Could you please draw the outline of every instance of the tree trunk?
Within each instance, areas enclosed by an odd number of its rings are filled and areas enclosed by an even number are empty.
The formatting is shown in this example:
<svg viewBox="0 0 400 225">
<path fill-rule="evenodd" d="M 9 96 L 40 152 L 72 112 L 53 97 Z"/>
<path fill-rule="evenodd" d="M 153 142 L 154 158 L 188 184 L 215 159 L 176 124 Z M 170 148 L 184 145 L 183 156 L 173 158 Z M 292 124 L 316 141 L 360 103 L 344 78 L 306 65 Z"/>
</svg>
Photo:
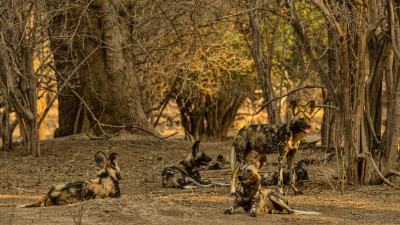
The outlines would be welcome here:
<svg viewBox="0 0 400 225">
<path fill-rule="evenodd" d="M 34 66 L 34 53 L 38 43 L 37 24 L 35 21 L 40 13 L 38 9 L 38 3 L 11 1 L 0 5 L 4 13 L 3 18 L 0 23 L 0 69 L 3 73 L 1 77 L 2 88 L 8 102 L 8 110 L 12 108 L 15 112 L 26 152 L 35 156 L 40 156 L 40 146 L 37 121 L 37 107 L 36 109 L 37 97 L 38 78 L 35 73 Z M 10 132 L 13 130 L 7 128 Z M 10 124 L 10 121 L 5 122 Z M 11 133 L 6 135 L 13 135 Z"/>
<path fill-rule="evenodd" d="M 397 168 L 398 149 L 400 134 L 400 79 L 399 75 L 400 71 L 400 59 L 396 59 L 392 51 L 389 57 L 386 74 L 387 94 L 387 100 L 388 104 L 387 109 L 387 115 L 386 128 L 382 138 L 382 143 L 377 154 L 374 156 L 378 156 L 379 168 L 382 174 L 386 177 L 394 175 L 390 172 Z M 380 183 L 383 181 L 379 178 L 371 181 L 371 183 Z M 374 178 L 378 178 L 375 175 Z"/>
<path fill-rule="evenodd" d="M 400 35 L 398 9 L 398 4 L 391 0 L 386 4 L 382 4 L 377 1 L 370 1 L 366 4 L 355 4 L 349 3 L 326 5 L 322 0 L 312 0 L 333 30 L 333 38 L 329 38 L 335 41 L 335 57 L 328 61 L 329 71 L 336 71 L 336 77 L 329 79 L 321 61 L 318 57 L 296 10 L 296 6 L 285 3 L 291 15 L 286 17 L 291 23 L 306 51 L 311 61 L 316 67 L 328 91 L 327 97 L 339 108 L 339 116 L 341 135 L 343 139 L 344 149 L 345 170 L 347 181 L 354 184 L 375 184 L 383 181 L 378 174 L 379 172 L 387 176 L 392 175 L 396 160 L 399 134 L 399 111 L 398 92 L 399 82 L 398 77 L 399 69 L 396 63 L 400 63 Z M 391 44 L 393 44 L 392 63 L 388 60 L 387 53 L 389 48 L 387 42 L 387 35 L 379 29 L 386 26 L 381 24 L 383 20 L 380 15 L 387 14 L 383 11 L 388 5 L 389 25 L 391 32 Z M 381 139 L 382 110 L 383 78 L 386 73 L 386 83 L 388 104 L 387 119 L 385 130 Z M 371 149 L 380 171 L 375 171 L 369 159 Z M 324 129 L 324 135 L 326 138 L 329 134 L 329 129 Z M 370 56 L 369 61 L 365 61 L 366 55 Z M 330 115 L 326 115 L 324 119 L 328 121 Z M 335 88 L 333 84 L 340 84 Z M 386 71 L 382 70 L 386 65 Z"/>
<path fill-rule="evenodd" d="M 271 77 L 271 73 L 272 63 L 270 58 L 264 56 L 266 52 L 264 48 L 267 44 L 263 36 L 258 18 L 258 11 L 254 10 L 250 10 L 249 15 L 249 25 L 251 28 L 252 42 L 251 51 L 258 73 L 258 75 L 263 93 L 264 102 L 268 102 L 276 98 L 275 91 L 274 91 Z M 267 105 L 266 108 L 268 116 L 268 122 L 274 124 L 281 124 L 280 111 L 276 101 L 274 101 Z M 256 0 L 249 0 L 249 7 L 252 9 L 256 7 Z M 273 48 L 270 49 L 270 55 L 273 51 Z"/>
<path fill-rule="evenodd" d="M 1 92 L 2 98 L 2 106 L 4 109 L 0 114 L 0 128 L 1 136 L 2 146 L 1 150 L 5 151 L 9 151 L 12 150 L 12 136 L 13 130 L 11 125 L 10 124 L 11 119 L 10 116 L 10 106 L 8 93 L 7 88 L 3 83 L 4 82 L 0 82 L 2 93 Z M 3 73 L 2 76 L 4 76 Z"/>
<path fill-rule="evenodd" d="M 72 35 L 73 45 L 73 55 L 78 73 L 81 87 L 77 93 L 82 94 L 81 99 L 84 103 L 92 127 L 97 135 L 103 135 L 114 133 L 122 129 L 137 132 L 145 131 L 153 133 L 155 132 L 145 116 L 141 103 L 138 80 L 134 65 L 135 59 L 132 48 L 135 42 L 131 36 L 133 29 L 130 23 L 132 15 L 128 11 L 131 7 L 131 3 L 101 0 L 96 0 L 84 5 L 67 8 L 66 21 L 70 28 L 67 32 Z M 64 110 L 67 114 L 65 117 L 69 132 L 71 131 L 72 117 L 74 120 L 78 111 L 77 107 L 73 107 L 68 115 L 68 109 Z M 78 106 L 77 100 L 68 93 L 68 98 L 60 99 L 60 107 L 67 107 L 71 102 Z"/>
</svg>

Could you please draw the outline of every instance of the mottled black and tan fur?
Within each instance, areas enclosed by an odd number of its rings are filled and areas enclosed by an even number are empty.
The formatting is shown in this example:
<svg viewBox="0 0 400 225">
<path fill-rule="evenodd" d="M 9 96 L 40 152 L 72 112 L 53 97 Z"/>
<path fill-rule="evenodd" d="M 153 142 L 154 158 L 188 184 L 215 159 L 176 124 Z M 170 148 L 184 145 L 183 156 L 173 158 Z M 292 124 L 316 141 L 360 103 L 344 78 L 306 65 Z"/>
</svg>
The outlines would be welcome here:
<svg viewBox="0 0 400 225">
<path fill-rule="evenodd" d="M 262 166 L 266 164 L 267 159 L 264 154 L 257 155 L 252 164 L 243 166 L 240 170 L 239 176 L 238 177 L 239 181 L 239 185 L 235 193 L 234 203 L 229 209 L 225 210 L 225 214 L 233 214 L 236 208 L 243 207 L 244 211 L 248 213 L 252 216 L 267 213 L 274 214 L 283 212 L 285 210 L 290 214 L 295 212 L 288 205 L 288 201 L 284 198 L 282 194 L 271 189 L 263 188 L 261 186 L 261 177 L 259 174 L 259 170 Z"/>
<path fill-rule="evenodd" d="M 296 184 L 297 185 L 302 183 L 302 181 L 309 180 L 308 172 L 306 168 L 304 160 L 300 160 L 294 167 L 294 175 L 293 173 L 295 185 Z M 278 184 L 279 175 L 278 171 L 273 173 L 266 173 L 262 178 L 262 185 L 269 186 Z M 288 185 L 290 185 L 290 178 L 289 171 L 285 170 L 284 170 L 283 175 L 283 184 Z"/>
<path fill-rule="evenodd" d="M 186 188 L 196 186 L 200 187 L 206 185 L 211 185 L 211 182 L 202 180 L 199 170 L 201 166 L 209 165 L 207 164 L 213 159 L 204 152 L 205 151 L 200 150 L 200 141 L 196 141 L 192 148 L 192 153 L 188 154 L 186 158 L 177 165 L 165 168 L 162 172 L 162 186 L 170 188 Z"/>
<path fill-rule="evenodd" d="M 287 158 L 290 176 L 292 181 L 293 181 L 293 164 L 294 156 L 299 146 L 301 140 L 306 134 L 310 132 L 311 116 L 315 108 L 315 101 L 309 101 L 305 107 L 301 107 L 297 101 L 292 101 L 289 105 L 289 109 L 293 118 L 288 123 L 278 125 L 270 124 L 250 125 L 240 129 L 238 135 L 235 137 L 231 153 L 232 170 L 231 187 L 231 193 L 234 194 L 236 190 L 237 178 L 237 173 L 239 169 L 239 165 L 243 165 L 247 161 L 253 150 L 259 153 L 267 154 L 276 151 L 278 152 L 278 163 L 279 179 L 278 186 L 281 193 L 283 193 L 283 160 Z M 296 189 L 294 181 L 291 184 L 296 194 L 302 193 Z"/>
<path fill-rule="evenodd" d="M 121 193 L 119 187 L 119 182 L 121 178 L 117 153 L 111 153 L 108 158 L 103 152 L 97 152 L 95 156 L 95 160 L 101 169 L 98 173 L 97 178 L 87 181 L 78 181 L 70 183 L 56 185 L 51 188 L 48 193 L 35 203 L 29 205 L 19 206 L 22 207 L 40 207 L 41 205 L 48 206 L 69 204 L 91 199 L 102 199 L 108 197 L 120 197 Z"/>
</svg>

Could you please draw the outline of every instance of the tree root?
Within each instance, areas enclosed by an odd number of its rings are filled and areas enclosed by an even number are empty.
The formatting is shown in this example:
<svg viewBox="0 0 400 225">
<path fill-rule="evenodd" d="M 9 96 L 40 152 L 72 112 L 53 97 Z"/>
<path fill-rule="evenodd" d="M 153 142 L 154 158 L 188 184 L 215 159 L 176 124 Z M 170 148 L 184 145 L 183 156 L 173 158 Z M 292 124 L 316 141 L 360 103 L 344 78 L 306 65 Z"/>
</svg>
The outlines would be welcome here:
<svg viewBox="0 0 400 225">
<path fill-rule="evenodd" d="M 392 187 L 400 190 L 400 186 L 395 184 L 394 184 L 387 179 L 379 170 L 379 169 L 376 164 L 370 153 L 368 153 L 368 158 L 371 162 L 373 166 L 373 167 L 377 173 L 383 181 L 385 183 Z M 397 174 L 392 174 L 395 175 L 400 175 L 400 173 L 396 171 L 392 171 L 395 172 L 397 172 Z"/>
</svg>

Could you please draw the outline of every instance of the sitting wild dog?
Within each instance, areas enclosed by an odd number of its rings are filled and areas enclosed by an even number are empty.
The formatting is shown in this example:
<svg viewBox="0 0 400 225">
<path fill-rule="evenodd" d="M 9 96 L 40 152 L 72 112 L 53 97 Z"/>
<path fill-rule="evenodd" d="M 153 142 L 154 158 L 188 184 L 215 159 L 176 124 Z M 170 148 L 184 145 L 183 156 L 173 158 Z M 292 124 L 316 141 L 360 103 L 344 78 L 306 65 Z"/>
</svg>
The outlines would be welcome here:
<svg viewBox="0 0 400 225">
<path fill-rule="evenodd" d="M 35 203 L 29 205 L 19 206 L 22 207 L 39 207 L 43 204 L 44 206 L 61 205 L 75 203 L 85 200 L 94 199 L 102 199 L 108 197 L 120 197 L 121 195 L 119 187 L 119 182 L 121 178 L 119 165 L 118 162 L 118 157 L 116 153 L 111 153 L 108 158 L 104 153 L 99 151 L 95 156 L 95 160 L 98 166 L 102 168 L 98 173 L 97 178 L 89 181 L 78 181 L 71 183 L 57 185 L 52 187 L 48 193 Z"/>
<path fill-rule="evenodd" d="M 244 166 L 241 170 L 238 177 L 239 185 L 235 193 L 235 197 L 233 205 L 225 211 L 225 214 L 233 214 L 235 209 L 238 207 L 243 207 L 244 210 L 254 217 L 259 214 L 268 213 L 272 214 L 284 212 L 282 211 L 286 210 L 290 214 L 296 212 L 290 208 L 287 201 L 282 194 L 271 189 L 261 188 L 261 177 L 259 174 L 259 169 L 266 164 L 267 160 L 266 156 L 262 154 L 257 155 L 252 164 Z"/>
<path fill-rule="evenodd" d="M 305 161 L 301 160 L 295 165 L 294 170 L 294 180 L 296 185 L 300 184 L 301 186 L 301 182 L 305 180 L 309 180 L 308 173 L 305 166 Z M 266 173 L 262 178 L 262 185 L 270 186 L 273 185 L 277 185 L 278 183 L 279 175 L 278 171 L 273 173 Z M 290 185 L 291 180 L 290 177 L 289 171 L 284 171 L 283 174 L 283 184 L 288 185 Z"/>
<path fill-rule="evenodd" d="M 191 184 L 192 185 L 197 186 L 211 185 L 211 182 L 207 181 L 203 181 L 199 172 L 200 165 L 201 166 L 209 165 L 207 164 L 213 159 L 202 151 L 200 149 L 200 141 L 196 141 L 192 148 L 192 152 L 182 161 L 177 165 L 165 168 L 162 173 L 162 184 L 164 187 L 181 188 L 192 188 Z"/>
</svg>

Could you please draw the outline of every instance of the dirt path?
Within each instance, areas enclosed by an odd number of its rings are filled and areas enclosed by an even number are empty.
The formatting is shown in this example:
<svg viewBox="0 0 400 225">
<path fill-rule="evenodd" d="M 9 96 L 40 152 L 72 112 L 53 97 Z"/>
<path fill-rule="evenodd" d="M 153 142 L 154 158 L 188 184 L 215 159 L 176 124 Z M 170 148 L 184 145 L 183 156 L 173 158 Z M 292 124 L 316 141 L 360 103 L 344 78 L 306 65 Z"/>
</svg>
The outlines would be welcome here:
<svg viewBox="0 0 400 225">
<path fill-rule="evenodd" d="M 313 150 L 303 150 L 295 159 L 313 159 L 314 163 L 308 166 L 310 181 L 300 188 L 305 194 L 300 196 L 288 195 L 289 203 L 294 209 L 318 211 L 322 215 L 264 215 L 254 218 L 240 210 L 234 215 L 224 215 L 223 211 L 230 206 L 232 199 L 229 195 L 229 187 L 218 187 L 190 190 L 165 189 L 161 186 L 160 175 L 163 168 L 178 162 L 191 150 L 191 143 L 180 140 L 170 140 L 160 141 L 151 137 L 121 135 L 111 140 L 90 140 L 85 136 L 76 136 L 45 141 L 42 144 L 42 158 L 24 156 L 21 148 L 9 153 L 1 152 L 0 167 L 0 224 L 40 224 L 44 225 L 57 224 L 168 224 L 178 225 L 183 224 L 291 224 L 400 224 L 400 191 L 384 186 L 346 186 L 344 196 L 333 190 L 337 182 L 334 162 L 324 164 L 327 154 Z M 107 153 L 116 152 L 120 155 L 122 176 L 121 189 L 123 196 L 118 199 L 93 200 L 77 204 L 62 206 L 34 208 L 15 208 L 16 205 L 29 203 L 46 193 L 52 184 L 95 178 L 96 170 L 93 156 L 99 149 Z M 202 148 L 214 158 L 219 154 L 228 157 L 230 153 L 230 141 L 224 142 L 201 143 Z M 229 164 L 219 170 L 202 170 L 203 176 L 211 180 L 229 183 Z M 271 154 L 267 170 L 275 170 L 276 155 Z"/>
</svg>

